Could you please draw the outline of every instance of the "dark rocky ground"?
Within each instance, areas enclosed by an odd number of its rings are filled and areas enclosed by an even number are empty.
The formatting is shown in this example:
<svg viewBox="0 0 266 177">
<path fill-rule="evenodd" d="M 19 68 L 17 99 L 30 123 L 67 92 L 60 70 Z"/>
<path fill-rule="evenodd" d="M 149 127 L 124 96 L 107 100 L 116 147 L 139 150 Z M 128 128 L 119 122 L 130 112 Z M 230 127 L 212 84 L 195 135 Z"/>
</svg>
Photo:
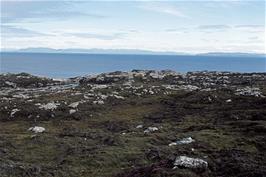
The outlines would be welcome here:
<svg viewBox="0 0 266 177">
<path fill-rule="evenodd" d="M 80 77 L 63 80 L 58 80 L 36 77 L 25 73 L 17 74 L 0 74 L 0 176 L 56 176 L 129 177 L 166 177 L 170 176 L 187 177 L 261 177 L 266 176 L 266 97 L 266 73 L 195 72 L 181 74 L 170 71 L 147 71 L 135 70 L 131 72 L 115 72 L 94 76 Z"/>
</svg>

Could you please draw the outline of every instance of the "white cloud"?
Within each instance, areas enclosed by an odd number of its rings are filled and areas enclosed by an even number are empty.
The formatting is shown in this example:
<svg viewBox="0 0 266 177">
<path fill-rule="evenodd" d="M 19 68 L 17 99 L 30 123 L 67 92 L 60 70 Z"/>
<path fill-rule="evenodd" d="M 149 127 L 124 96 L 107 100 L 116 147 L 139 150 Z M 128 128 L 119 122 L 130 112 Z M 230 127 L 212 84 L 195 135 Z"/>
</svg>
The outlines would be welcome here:
<svg viewBox="0 0 266 177">
<path fill-rule="evenodd" d="M 140 5 L 139 8 L 142 8 L 140 9 L 156 12 L 166 14 L 178 17 L 187 18 L 188 18 L 184 13 L 179 10 L 176 6 L 164 3 L 155 2 L 145 3 Z"/>
<path fill-rule="evenodd" d="M 227 25 L 202 25 L 198 26 L 198 29 L 205 30 L 221 30 L 230 29 L 231 27 Z"/>
<path fill-rule="evenodd" d="M 108 34 L 104 33 L 106 34 L 93 33 L 83 32 L 81 33 L 66 33 L 66 35 L 71 36 L 73 36 L 83 38 L 92 38 L 96 39 L 109 40 L 113 40 L 122 38 L 127 34 L 125 33 L 118 32 L 116 33 Z"/>
<path fill-rule="evenodd" d="M 32 30 L 25 28 L 15 26 L 11 25 L 2 25 L 0 26 L 1 30 L 1 37 L 4 38 L 12 38 L 16 37 L 14 38 L 23 37 L 28 37 L 45 36 L 49 36 L 52 34 L 44 33 Z"/>
<path fill-rule="evenodd" d="M 27 22 L 42 23 L 53 20 L 56 21 L 68 20 L 74 18 L 83 17 L 90 18 L 94 18 L 98 19 L 107 17 L 100 14 L 96 14 L 87 12 L 81 12 L 78 10 L 71 10 L 73 6 L 73 4 L 69 1 L 70 2 L 64 1 L 60 2 L 60 1 L 24 1 L 1 1 L 1 11 L 0 15 L 2 24 L 17 23 L 23 23 Z"/>
<path fill-rule="evenodd" d="M 227 16 L 227 20 L 222 21 L 217 20 L 213 21 L 207 18 L 215 15 L 208 12 L 201 22 L 196 15 L 192 13 L 193 9 L 189 10 L 183 4 L 168 2 L 136 2 L 133 7 L 122 9 L 107 6 L 110 12 L 114 12 L 113 16 L 99 16 L 91 14 L 104 14 L 102 10 L 95 11 L 91 8 L 80 9 L 80 4 L 75 8 L 66 8 L 65 6 L 70 7 L 68 3 L 64 4 L 64 8 L 59 4 L 55 7 L 43 2 L 41 10 L 37 4 L 29 4 L 22 6 L 10 4 L 5 9 L 5 13 L 0 14 L 5 16 L 5 23 L 1 22 L 6 26 L 2 30 L 2 48 L 9 48 L 44 47 L 55 48 L 79 48 L 128 49 L 138 49 L 160 51 L 193 52 L 209 52 L 222 51 L 245 52 L 265 52 L 265 26 L 254 17 L 254 22 L 247 19 L 239 19 L 236 21 Z M 156 15 L 157 19 L 147 19 L 145 14 Z M 135 16 L 131 16 L 134 12 L 140 13 Z M 222 11 L 222 14 L 226 15 L 227 11 Z M 31 23 L 34 20 L 40 23 Z M 190 17 L 182 11 L 189 13 Z M 178 18 L 184 18 L 177 21 Z M 76 17 L 74 19 L 69 17 Z"/>
<path fill-rule="evenodd" d="M 253 52 L 264 53 L 265 44 L 263 42 L 264 40 L 260 34 L 253 34 L 246 32 L 240 32 L 237 29 L 233 30 L 218 31 L 211 33 L 203 33 L 198 31 L 196 27 L 192 27 L 189 33 L 178 34 L 170 32 L 160 31 L 140 31 L 137 33 L 127 33 L 125 36 L 117 31 L 102 30 L 97 32 L 93 30 L 83 31 L 73 31 L 65 30 L 57 32 L 53 35 L 49 36 L 39 36 L 23 38 L 22 37 L 12 38 L 5 38 L 3 41 L 4 48 L 14 48 L 39 47 L 46 47 L 58 49 L 63 48 L 71 48 L 75 46 L 74 48 L 84 48 L 86 49 L 91 48 L 114 49 L 137 49 L 159 51 L 164 51 L 187 52 L 191 53 L 212 52 Z"/>
</svg>

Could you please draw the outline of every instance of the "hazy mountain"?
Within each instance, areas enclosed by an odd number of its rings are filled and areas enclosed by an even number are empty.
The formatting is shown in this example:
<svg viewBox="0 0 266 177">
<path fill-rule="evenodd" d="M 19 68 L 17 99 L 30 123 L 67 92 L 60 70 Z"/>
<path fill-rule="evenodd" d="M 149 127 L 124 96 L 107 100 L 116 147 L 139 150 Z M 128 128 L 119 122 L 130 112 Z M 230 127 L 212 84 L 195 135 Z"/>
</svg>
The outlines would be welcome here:
<svg viewBox="0 0 266 177">
<path fill-rule="evenodd" d="M 208 53 L 192 54 L 180 52 L 173 52 L 169 51 L 163 52 L 144 50 L 132 49 L 96 49 L 98 48 L 90 49 L 84 49 L 76 48 L 62 49 L 42 48 L 24 48 L 26 49 L 12 50 L 2 50 L 2 52 L 13 52 L 34 53 L 78 53 L 99 54 L 130 54 L 151 55 L 186 55 L 207 56 L 219 56 L 224 57 L 228 56 L 233 57 L 265 57 L 266 55 L 265 54 L 255 53 L 246 53 L 236 52 L 232 53 L 224 52 L 212 52 Z"/>
<path fill-rule="evenodd" d="M 265 57 L 266 55 L 261 53 L 247 53 L 235 52 L 231 53 L 221 52 L 211 52 L 209 53 L 196 54 L 199 56 L 222 56 L 220 57 L 224 56 L 237 57 Z"/>
<path fill-rule="evenodd" d="M 144 50 L 132 49 L 81 49 L 77 48 L 71 49 L 60 49 L 42 48 L 24 48 L 26 49 L 22 49 L 13 51 L 14 52 L 18 52 L 37 53 L 80 53 L 99 54 L 140 54 L 159 55 L 178 55 L 185 54 L 185 53 L 167 52 L 161 52 Z"/>
</svg>

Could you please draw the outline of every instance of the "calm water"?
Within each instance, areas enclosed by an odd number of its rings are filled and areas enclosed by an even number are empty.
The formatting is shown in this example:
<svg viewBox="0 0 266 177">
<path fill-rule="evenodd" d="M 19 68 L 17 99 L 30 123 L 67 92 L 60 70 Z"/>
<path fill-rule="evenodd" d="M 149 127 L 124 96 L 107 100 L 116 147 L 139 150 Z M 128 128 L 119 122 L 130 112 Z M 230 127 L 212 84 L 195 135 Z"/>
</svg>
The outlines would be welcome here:
<svg viewBox="0 0 266 177">
<path fill-rule="evenodd" d="M 173 56 L 151 55 L 116 55 L 94 54 L 50 54 L 28 53 L 1 53 L 1 73 L 12 72 L 10 73 L 27 72 L 35 75 L 46 76 L 56 78 L 64 78 L 89 74 L 92 74 L 119 70 L 122 71 L 129 71 L 133 69 L 157 69 L 155 70 L 169 69 L 181 72 L 206 70 L 213 71 L 255 72 L 266 72 L 266 59 L 263 57 L 236 57 L 194 56 Z"/>
</svg>

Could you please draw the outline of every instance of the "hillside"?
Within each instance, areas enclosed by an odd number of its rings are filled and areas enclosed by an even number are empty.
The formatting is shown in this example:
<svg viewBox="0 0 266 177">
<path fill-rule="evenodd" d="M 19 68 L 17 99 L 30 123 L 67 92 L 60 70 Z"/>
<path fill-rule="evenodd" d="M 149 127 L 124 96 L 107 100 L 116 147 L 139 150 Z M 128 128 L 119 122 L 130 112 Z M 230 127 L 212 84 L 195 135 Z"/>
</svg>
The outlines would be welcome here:
<svg viewBox="0 0 266 177">
<path fill-rule="evenodd" d="M 65 176 L 126 177 L 154 176 L 207 177 L 217 176 L 224 177 L 232 176 L 239 177 L 261 177 L 266 175 L 266 161 L 265 157 L 266 149 L 266 73 L 241 73 L 219 72 L 190 72 L 182 74 L 167 70 L 162 71 L 134 70 L 129 72 L 116 72 L 59 80 L 38 77 L 25 73 L 0 75 L 0 176 Z"/>
</svg>

